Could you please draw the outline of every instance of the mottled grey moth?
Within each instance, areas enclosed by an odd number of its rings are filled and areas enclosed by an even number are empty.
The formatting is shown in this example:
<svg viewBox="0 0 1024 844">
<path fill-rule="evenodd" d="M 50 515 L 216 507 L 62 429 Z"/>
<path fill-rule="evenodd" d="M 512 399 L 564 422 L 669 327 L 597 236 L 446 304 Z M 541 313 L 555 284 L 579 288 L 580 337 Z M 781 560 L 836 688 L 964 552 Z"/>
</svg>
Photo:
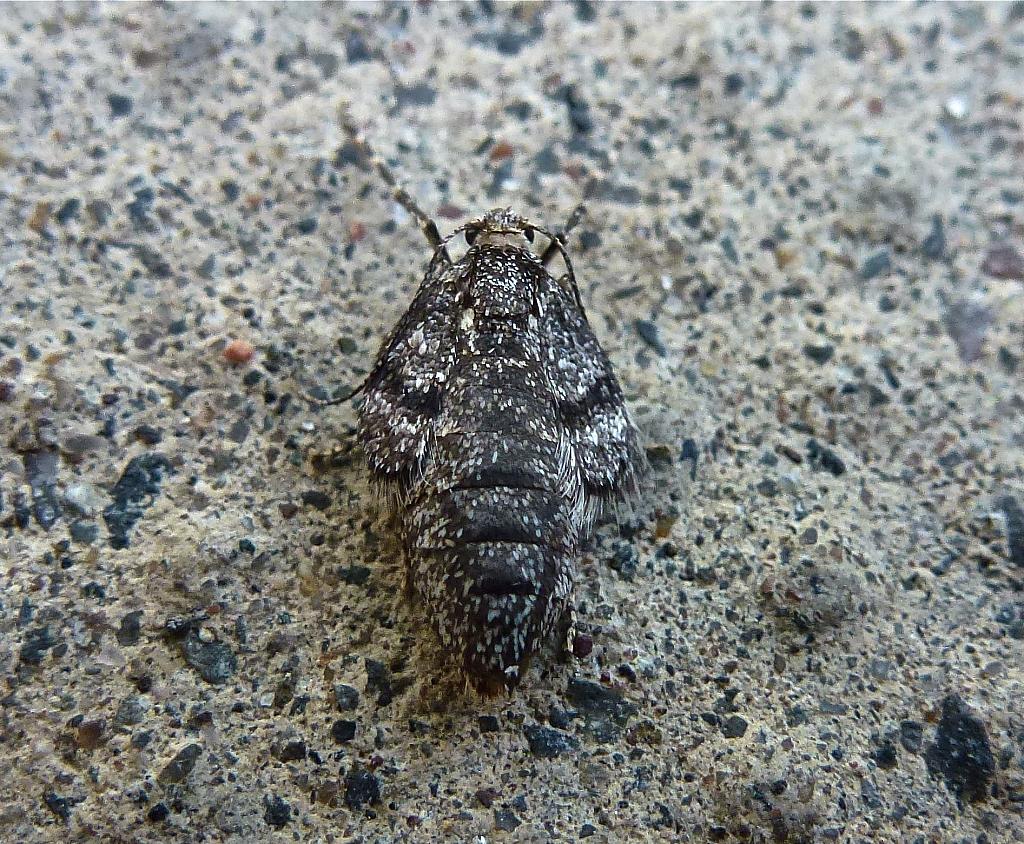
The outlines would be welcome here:
<svg viewBox="0 0 1024 844">
<path fill-rule="evenodd" d="M 642 458 L 618 381 L 586 317 L 564 237 L 582 215 L 578 208 L 560 234 L 552 234 L 506 208 L 493 210 L 441 238 L 435 225 L 397 185 L 383 161 L 374 161 L 379 172 L 395 190 L 395 196 L 419 222 L 433 250 L 426 274 L 409 308 L 385 340 L 360 391 L 365 395 L 358 408 L 359 434 L 373 477 L 387 489 L 403 533 L 408 587 L 422 599 L 441 642 L 479 693 L 496 694 L 516 686 L 531 655 L 555 628 L 571 601 L 579 552 L 603 506 L 635 487 Z M 450 256 L 453 238 L 461 234 L 469 247 L 457 261 Z M 556 280 L 546 266 L 559 255 L 566 273 Z M 542 252 L 531 248 L 537 233 L 547 241 Z"/>
</svg>

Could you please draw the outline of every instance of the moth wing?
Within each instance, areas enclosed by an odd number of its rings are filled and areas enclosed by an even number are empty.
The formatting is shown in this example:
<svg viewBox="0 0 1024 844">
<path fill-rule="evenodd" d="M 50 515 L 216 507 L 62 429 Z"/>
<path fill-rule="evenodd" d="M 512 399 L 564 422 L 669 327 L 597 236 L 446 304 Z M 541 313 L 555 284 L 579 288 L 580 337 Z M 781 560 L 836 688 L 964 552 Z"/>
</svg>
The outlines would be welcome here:
<svg viewBox="0 0 1024 844">
<path fill-rule="evenodd" d="M 430 449 L 433 423 L 440 411 L 440 393 L 454 358 L 457 303 L 455 285 L 448 283 L 449 264 L 434 264 L 425 278 L 411 304 L 382 345 L 364 389 L 364 398 L 358 410 L 361 437 L 371 472 L 380 481 L 397 483 L 403 488 L 421 472 Z"/>
<path fill-rule="evenodd" d="M 635 428 L 627 411 L 621 389 L 607 358 L 584 314 L 561 282 L 543 288 L 539 297 L 540 335 L 546 343 L 545 370 L 560 420 L 576 457 L 585 492 L 599 499 L 609 499 L 635 490 L 642 459 Z"/>
</svg>

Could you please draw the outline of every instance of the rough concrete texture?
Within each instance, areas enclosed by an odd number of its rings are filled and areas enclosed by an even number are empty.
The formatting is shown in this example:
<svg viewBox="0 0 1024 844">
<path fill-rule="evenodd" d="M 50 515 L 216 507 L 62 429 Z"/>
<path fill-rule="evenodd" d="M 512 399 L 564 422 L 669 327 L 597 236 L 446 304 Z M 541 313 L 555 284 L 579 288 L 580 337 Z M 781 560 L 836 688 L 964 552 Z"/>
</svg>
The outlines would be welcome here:
<svg viewBox="0 0 1024 844">
<path fill-rule="evenodd" d="M 0 837 L 5 841 L 816 841 L 1004 842 L 1024 840 L 1024 451 L 1024 5 L 600 5 L 587 3 L 358 5 L 4 5 L 0 31 L 0 214 L 3 269 L 0 338 L 0 671 Z M 429 256 L 418 230 L 341 138 L 336 114 L 342 102 L 442 228 L 504 203 L 555 226 L 585 197 L 590 217 L 570 241 L 585 301 L 628 394 L 652 464 L 641 500 L 601 528 L 580 564 L 578 656 L 551 642 L 511 700 L 477 700 L 451 677 L 420 611 L 403 600 L 400 549 L 367 481 L 348 405 L 317 413 L 297 397 L 300 389 L 339 391 L 356 383 L 413 292 Z"/>
</svg>

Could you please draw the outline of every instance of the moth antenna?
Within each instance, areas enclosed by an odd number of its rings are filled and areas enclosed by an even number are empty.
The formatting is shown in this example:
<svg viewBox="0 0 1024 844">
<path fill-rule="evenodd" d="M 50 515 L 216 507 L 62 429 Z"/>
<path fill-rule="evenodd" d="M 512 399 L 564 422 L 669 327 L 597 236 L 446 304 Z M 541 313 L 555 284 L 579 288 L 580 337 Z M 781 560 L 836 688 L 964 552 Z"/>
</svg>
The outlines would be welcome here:
<svg viewBox="0 0 1024 844">
<path fill-rule="evenodd" d="M 341 106 L 339 120 L 342 129 L 349 138 L 369 160 L 371 166 L 391 191 L 392 196 L 416 221 L 432 249 L 436 251 L 441 249 L 445 260 L 451 261 L 446 251 L 442 249 L 443 241 L 436 224 L 419 206 L 413 197 L 400 185 L 396 176 L 381 156 L 379 156 L 363 135 L 349 115 L 347 108 Z"/>
<path fill-rule="evenodd" d="M 551 239 L 544 251 L 540 257 L 542 265 L 547 265 L 554 256 L 560 251 L 557 244 L 564 246 L 567 237 L 572 230 L 576 227 L 586 214 L 586 208 L 581 204 L 574 208 L 562 229 Z"/>
<path fill-rule="evenodd" d="M 359 385 L 343 396 L 325 400 L 316 398 L 300 389 L 297 391 L 300 397 L 310 405 L 318 409 L 321 409 L 346 403 L 362 392 L 367 385 L 370 377 L 368 375 Z"/>
<path fill-rule="evenodd" d="M 576 227 L 586 214 L 586 208 L 581 204 L 575 207 L 571 213 L 562 230 L 553 235 L 541 229 L 536 229 L 549 237 L 549 242 L 539 259 L 545 267 L 556 254 L 560 254 L 566 266 L 567 274 L 562 278 L 567 278 L 577 306 L 585 313 L 583 304 L 576 280 L 572 264 L 565 247 L 566 238 L 572 229 Z"/>
</svg>

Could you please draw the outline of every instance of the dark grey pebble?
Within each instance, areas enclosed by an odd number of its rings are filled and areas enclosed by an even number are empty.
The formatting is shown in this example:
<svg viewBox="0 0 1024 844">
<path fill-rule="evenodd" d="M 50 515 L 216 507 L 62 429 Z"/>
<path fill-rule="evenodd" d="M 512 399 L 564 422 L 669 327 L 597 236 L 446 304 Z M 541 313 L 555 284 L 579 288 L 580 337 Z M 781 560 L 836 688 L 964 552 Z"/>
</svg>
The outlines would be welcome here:
<svg viewBox="0 0 1024 844">
<path fill-rule="evenodd" d="M 560 731 L 538 725 L 529 725 L 524 728 L 524 733 L 528 742 L 531 754 L 541 758 L 553 758 L 565 753 L 571 752 L 577 749 L 579 744 L 576 738 Z"/>
<path fill-rule="evenodd" d="M 303 503 L 316 509 L 322 511 L 328 509 L 331 505 L 332 500 L 330 496 L 323 492 L 318 490 L 308 490 L 302 493 L 302 499 Z"/>
<path fill-rule="evenodd" d="M 169 461 L 164 455 L 157 453 L 147 453 L 133 458 L 126 466 L 111 492 L 113 502 L 104 510 L 103 515 L 109 531 L 111 548 L 119 549 L 127 548 L 129 544 L 129 533 L 159 493 L 164 474 L 172 471 Z"/>
<path fill-rule="evenodd" d="M 372 574 L 372 569 L 364 565 L 354 564 L 343 568 L 338 571 L 339 580 L 349 585 L 362 586 L 368 582 Z"/>
<path fill-rule="evenodd" d="M 72 197 L 63 202 L 54 215 L 55 220 L 62 225 L 64 225 L 77 218 L 81 207 L 81 201 L 77 198 Z"/>
<path fill-rule="evenodd" d="M 127 613 L 123 616 L 116 634 L 118 643 L 123 646 L 131 646 L 136 644 L 140 638 L 141 622 L 143 611 L 139 610 Z"/>
<path fill-rule="evenodd" d="M 995 770 L 995 762 L 984 725 L 956 694 L 945 697 L 942 703 L 942 716 L 935 735 L 935 741 L 925 752 L 925 759 L 929 772 L 934 776 L 941 776 L 951 792 L 961 799 L 974 802 L 984 799 Z"/>
<path fill-rule="evenodd" d="M 613 719 L 623 725 L 638 711 L 636 705 L 624 699 L 622 693 L 618 690 L 606 687 L 592 681 L 578 678 L 571 678 L 568 685 L 567 696 L 570 702 L 585 716 Z"/>
<path fill-rule="evenodd" d="M 157 445 L 162 439 L 163 435 L 162 430 L 151 425 L 143 424 L 136 427 L 134 431 L 134 435 L 137 440 L 147 445 Z"/>
<path fill-rule="evenodd" d="M 365 666 L 367 677 L 367 692 L 373 694 L 377 694 L 377 706 L 388 706 L 393 700 L 392 672 L 385 663 L 371 658 L 365 658 Z"/>
<path fill-rule="evenodd" d="M 96 540 L 99 535 L 99 525 L 92 521 L 85 521 L 79 519 L 72 522 L 68 527 L 68 532 L 73 540 L 81 545 L 92 545 Z"/>
<path fill-rule="evenodd" d="M 264 819 L 268 825 L 277 828 L 281 828 L 287 824 L 290 820 L 292 810 L 290 805 L 284 799 L 277 795 L 269 795 L 264 798 Z"/>
<path fill-rule="evenodd" d="M 739 264 L 739 255 L 731 237 L 727 235 L 722 237 L 720 243 L 726 258 L 735 264 Z"/>
<path fill-rule="evenodd" d="M 166 804 L 162 802 L 158 802 L 150 808 L 150 809 L 147 813 L 147 818 L 150 822 L 159 823 L 165 820 L 169 815 L 170 811 Z"/>
<path fill-rule="evenodd" d="M 123 726 L 130 726 L 140 723 L 143 719 L 148 708 L 147 704 L 143 699 L 138 696 L 132 695 L 123 700 L 116 711 L 114 717 L 114 723 Z"/>
<path fill-rule="evenodd" d="M 828 447 L 820 444 L 814 438 L 807 442 L 807 450 L 811 465 L 815 468 L 825 470 L 836 476 L 844 474 L 846 470 L 845 464 L 835 451 Z"/>
<path fill-rule="evenodd" d="M 336 684 L 334 688 L 335 702 L 337 708 L 342 711 L 348 711 L 355 710 L 358 706 L 360 698 L 358 690 L 350 685 L 342 684 Z"/>
<path fill-rule="evenodd" d="M 370 61 L 372 57 L 371 52 L 364 37 L 359 32 L 353 32 L 348 35 L 345 40 L 346 61 L 351 64 Z"/>
<path fill-rule="evenodd" d="M 417 83 L 412 85 L 396 85 L 394 91 L 396 101 L 399 108 L 407 106 L 429 106 L 435 102 L 437 95 L 436 89 L 426 83 Z"/>
<path fill-rule="evenodd" d="M 300 739 L 296 739 L 283 742 L 276 746 L 274 752 L 275 757 L 280 761 L 284 762 L 293 761 L 299 761 L 305 759 L 307 754 L 307 748 L 305 742 Z"/>
<path fill-rule="evenodd" d="M 495 809 L 494 816 L 495 828 L 501 831 L 511 832 L 518 828 L 521 824 L 520 820 L 511 810 L 505 809 Z"/>
<path fill-rule="evenodd" d="M 352 769 L 344 778 L 345 789 L 344 802 L 351 809 L 358 809 L 367 804 L 373 804 L 380 801 L 380 785 L 376 776 L 369 771 L 357 767 Z"/>
<path fill-rule="evenodd" d="M 237 670 L 237 658 L 228 645 L 222 642 L 203 642 L 199 637 L 198 630 L 191 630 L 185 638 L 182 645 L 186 661 L 191 666 L 196 669 L 202 678 L 213 685 L 224 684 Z"/>
<path fill-rule="evenodd" d="M 999 505 L 1003 512 L 1006 523 L 1007 545 L 1009 559 L 1014 565 L 1024 568 L 1024 510 L 1014 497 L 1007 495 L 1000 500 Z"/>
<path fill-rule="evenodd" d="M 732 715 L 721 724 L 721 731 L 724 737 L 729 738 L 737 738 L 742 737 L 746 733 L 748 726 L 747 720 L 738 715 Z"/>
<path fill-rule="evenodd" d="M 634 323 L 635 329 L 642 340 L 660 356 L 665 358 L 667 351 L 660 338 L 658 327 L 651 321 L 638 319 Z"/>
<path fill-rule="evenodd" d="M 500 728 L 499 719 L 493 715 L 480 715 L 478 718 L 478 725 L 482 733 L 498 732 Z"/>
<path fill-rule="evenodd" d="M 803 349 L 804 355 L 820 365 L 825 364 L 833 358 L 835 351 L 834 345 L 830 344 L 814 345 L 816 344 L 804 344 Z"/>
<path fill-rule="evenodd" d="M 880 746 L 873 751 L 872 758 L 879 767 L 885 769 L 890 769 L 896 766 L 897 762 L 897 755 L 895 746 L 892 741 L 884 740 Z"/>
<path fill-rule="evenodd" d="M 59 795 L 55 792 L 51 790 L 46 790 L 43 795 L 43 802 L 52 813 L 63 821 L 67 822 L 70 817 L 72 805 L 69 799 Z"/>
<path fill-rule="evenodd" d="M 119 94 L 109 94 L 107 98 L 111 116 L 116 118 L 126 116 L 130 114 L 133 106 L 132 99 L 127 96 Z"/>
<path fill-rule="evenodd" d="M 943 257 L 946 247 L 946 243 L 942 218 L 940 215 L 935 215 L 932 220 L 932 225 L 931 230 L 922 243 L 922 253 L 927 257 L 933 259 L 939 259 Z"/>
<path fill-rule="evenodd" d="M 57 644 L 56 638 L 52 634 L 48 625 L 44 625 L 29 630 L 25 635 L 20 652 L 20 660 L 24 663 L 36 665 L 42 662 L 45 653 Z"/>
<path fill-rule="evenodd" d="M 891 266 L 891 257 L 888 249 L 884 249 L 874 253 L 865 260 L 860 269 L 860 276 L 862 280 L 867 281 L 872 279 L 889 271 Z"/>
<path fill-rule="evenodd" d="M 335 742 L 340 743 L 346 743 L 353 740 L 356 733 L 357 725 L 355 721 L 342 719 L 338 719 L 333 724 L 331 728 L 331 735 Z"/>
<path fill-rule="evenodd" d="M 192 743 L 181 749 L 171 761 L 167 763 L 157 776 L 157 780 L 163 785 L 176 784 L 183 782 L 193 770 L 196 763 L 202 754 L 202 746 L 196 743 Z"/>
</svg>

